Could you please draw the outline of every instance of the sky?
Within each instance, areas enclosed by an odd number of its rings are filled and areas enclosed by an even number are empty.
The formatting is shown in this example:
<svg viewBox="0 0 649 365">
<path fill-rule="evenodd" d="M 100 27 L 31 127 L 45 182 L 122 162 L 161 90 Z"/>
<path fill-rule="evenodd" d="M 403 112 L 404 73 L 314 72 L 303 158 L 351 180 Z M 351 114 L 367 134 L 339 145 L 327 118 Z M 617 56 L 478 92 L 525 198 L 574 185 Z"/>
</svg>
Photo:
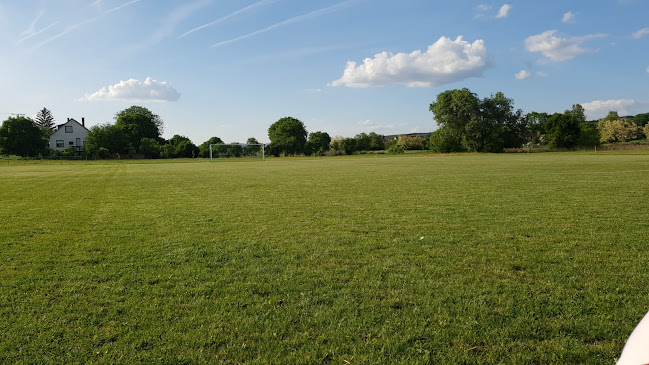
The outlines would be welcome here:
<svg viewBox="0 0 649 365">
<path fill-rule="evenodd" d="M 245 142 L 249 136 L 268 143 L 267 128 L 278 119 L 289 116 L 302 120 L 308 132 L 322 131 L 334 136 L 352 137 L 359 133 L 401 134 L 434 131 L 437 127 L 429 106 L 442 91 L 467 87 L 481 98 L 500 92 L 514 100 L 514 106 L 526 112 L 562 112 L 578 103 L 585 107 L 588 119 L 602 118 L 612 109 L 625 116 L 649 111 L 649 0 L 479 1 L 385 0 L 0 0 L 0 121 L 15 113 L 33 117 L 43 107 L 50 109 L 58 123 L 84 117 L 87 126 L 114 122 L 114 114 L 132 105 L 141 105 L 160 115 L 165 124 L 164 138 L 182 134 L 198 145 L 216 135 L 226 142 Z"/>
</svg>

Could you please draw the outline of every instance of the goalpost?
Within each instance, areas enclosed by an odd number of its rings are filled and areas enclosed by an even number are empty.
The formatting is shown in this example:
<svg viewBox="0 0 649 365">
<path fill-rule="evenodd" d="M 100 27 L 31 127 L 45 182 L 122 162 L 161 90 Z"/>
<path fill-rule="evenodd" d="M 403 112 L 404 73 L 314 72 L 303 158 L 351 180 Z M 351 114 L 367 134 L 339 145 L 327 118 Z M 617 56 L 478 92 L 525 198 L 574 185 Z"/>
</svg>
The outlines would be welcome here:
<svg viewBox="0 0 649 365">
<path fill-rule="evenodd" d="M 257 156 L 261 156 L 262 161 L 265 160 L 265 144 L 260 144 L 235 143 L 231 144 L 209 144 L 210 152 L 210 162 L 213 162 L 214 151 L 213 147 L 217 145 L 216 152 L 227 157 Z"/>
</svg>

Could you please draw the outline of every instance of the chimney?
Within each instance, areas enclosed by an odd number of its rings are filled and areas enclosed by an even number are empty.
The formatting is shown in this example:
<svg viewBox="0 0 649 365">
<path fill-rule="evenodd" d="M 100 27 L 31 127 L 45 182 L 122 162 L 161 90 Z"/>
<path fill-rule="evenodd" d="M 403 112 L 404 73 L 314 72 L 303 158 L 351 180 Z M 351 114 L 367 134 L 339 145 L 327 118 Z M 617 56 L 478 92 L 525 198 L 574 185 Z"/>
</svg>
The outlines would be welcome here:
<svg viewBox="0 0 649 365">
<path fill-rule="evenodd" d="M 86 118 L 82 117 L 82 126 L 86 127 L 85 126 L 85 119 Z"/>
<path fill-rule="evenodd" d="M 71 121 L 70 120 L 70 118 L 67 118 L 67 122 Z"/>
</svg>

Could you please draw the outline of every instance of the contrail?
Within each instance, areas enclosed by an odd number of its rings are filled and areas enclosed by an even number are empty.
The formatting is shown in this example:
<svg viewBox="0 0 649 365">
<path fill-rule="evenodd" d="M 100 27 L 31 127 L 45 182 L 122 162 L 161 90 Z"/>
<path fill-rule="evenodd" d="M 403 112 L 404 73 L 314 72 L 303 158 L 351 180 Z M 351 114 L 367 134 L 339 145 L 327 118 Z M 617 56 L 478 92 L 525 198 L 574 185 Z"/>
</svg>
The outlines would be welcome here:
<svg viewBox="0 0 649 365">
<path fill-rule="evenodd" d="M 260 6 L 279 1 L 281 0 L 263 0 L 258 2 L 257 2 L 227 15 L 212 22 L 203 25 L 193 29 L 179 36 L 178 39 L 182 38 L 192 33 L 211 26 L 220 23 L 237 15 L 248 11 Z"/>
<path fill-rule="evenodd" d="M 247 34 L 225 41 L 224 41 L 211 45 L 210 48 L 214 48 L 229 44 L 245 39 L 264 33 L 283 26 L 299 22 L 320 16 L 336 11 L 345 7 L 349 5 L 356 0 L 348 0 L 332 6 L 311 12 L 310 13 L 294 17 L 272 25 L 266 28 Z"/>
</svg>

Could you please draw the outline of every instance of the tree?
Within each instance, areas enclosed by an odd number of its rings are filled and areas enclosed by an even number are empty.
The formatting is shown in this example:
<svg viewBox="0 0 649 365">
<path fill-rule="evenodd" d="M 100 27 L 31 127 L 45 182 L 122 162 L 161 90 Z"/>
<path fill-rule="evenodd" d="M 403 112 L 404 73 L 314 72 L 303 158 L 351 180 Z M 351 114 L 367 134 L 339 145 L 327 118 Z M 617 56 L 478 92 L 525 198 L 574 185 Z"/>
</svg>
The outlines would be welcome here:
<svg viewBox="0 0 649 365">
<path fill-rule="evenodd" d="M 371 142 L 372 142 L 371 138 L 368 134 L 364 133 L 360 133 L 355 136 L 356 140 L 357 149 L 360 151 L 369 151 L 371 146 Z"/>
<path fill-rule="evenodd" d="M 528 131 L 528 138 L 530 142 L 534 143 L 538 143 L 542 142 L 543 136 L 546 132 L 545 129 L 545 125 L 547 120 L 550 116 L 549 114 L 544 112 L 540 113 L 536 112 L 530 112 L 525 116 L 526 122 L 526 127 Z"/>
<path fill-rule="evenodd" d="M 307 140 L 307 132 L 305 126 L 300 120 L 290 117 L 285 117 L 272 124 L 269 128 L 268 133 L 272 144 L 285 155 L 294 155 L 303 153 L 305 144 Z"/>
<path fill-rule="evenodd" d="M 384 136 L 378 134 L 374 132 L 370 132 L 369 134 L 370 142 L 369 150 L 375 151 L 382 150 L 385 148 L 384 143 Z"/>
<path fill-rule="evenodd" d="M 84 148 L 88 154 L 98 154 L 101 147 L 105 148 L 109 154 L 122 153 L 128 148 L 129 140 L 127 136 L 122 129 L 115 125 L 106 123 L 91 127 L 85 140 L 84 144 Z"/>
<path fill-rule="evenodd" d="M 577 145 L 583 147 L 594 147 L 600 145 L 600 133 L 597 128 L 597 124 L 589 121 L 584 121 L 579 124 L 580 133 L 578 138 Z"/>
<path fill-rule="evenodd" d="M 38 126 L 35 125 L 31 119 L 21 116 L 16 117 L 9 117 L 0 127 L 0 153 L 5 154 L 11 154 L 24 157 L 47 153 L 49 141 Z"/>
<path fill-rule="evenodd" d="M 308 140 L 305 144 L 305 155 L 316 155 L 320 156 L 324 155 L 329 148 L 330 148 L 331 138 L 328 133 L 317 131 L 309 134 Z"/>
<path fill-rule="evenodd" d="M 164 127 L 163 123 L 160 117 L 146 108 L 138 106 L 133 106 L 115 114 L 115 119 L 116 121 L 115 125 L 122 129 L 127 136 L 132 146 L 138 150 L 140 149 L 140 143 L 143 138 L 150 138 L 160 140 Z"/>
<path fill-rule="evenodd" d="M 338 143 L 340 144 L 340 148 L 346 155 L 350 155 L 357 151 L 357 140 L 354 138 L 344 138 Z"/>
<path fill-rule="evenodd" d="M 52 130 L 55 126 L 55 120 L 51 112 L 51 111 L 46 108 L 44 108 L 38 112 L 35 117 L 35 121 L 34 121 L 37 126 L 45 128 Z"/>
<path fill-rule="evenodd" d="M 469 147 L 464 144 L 462 136 L 453 129 L 446 127 L 442 127 L 438 129 L 431 135 L 429 144 L 432 152 L 439 153 L 466 152 Z"/>
<path fill-rule="evenodd" d="M 449 128 L 462 137 L 466 145 L 476 152 L 499 152 L 505 147 L 518 147 L 522 144 L 526 130 L 526 124 L 521 111 L 513 109 L 513 100 L 505 97 L 503 93 L 499 92 L 481 100 L 469 90 L 465 88 L 460 90 L 450 90 L 439 94 L 435 102 L 430 105 L 429 110 L 433 112 L 437 123 L 441 127 Z"/>
<path fill-rule="evenodd" d="M 145 155 L 146 158 L 160 158 L 161 146 L 157 140 L 150 138 L 142 138 L 140 145 L 140 152 Z"/>
<path fill-rule="evenodd" d="M 649 140 L 649 124 L 648 124 L 644 127 L 643 131 L 645 135 Z"/>
<path fill-rule="evenodd" d="M 598 128 L 601 136 L 600 138 L 601 142 L 607 143 L 620 142 L 625 142 L 631 140 L 640 138 L 642 135 L 642 130 L 633 122 L 627 119 L 621 118 L 611 120 L 608 116 L 599 122 Z"/>
<path fill-rule="evenodd" d="M 224 142 L 218 137 L 212 137 L 206 141 L 199 146 L 199 157 L 208 158 L 210 157 L 210 145 L 219 144 L 223 144 Z M 214 154 L 214 157 L 216 157 L 216 154 Z"/>
<path fill-rule="evenodd" d="M 261 151 L 262 147 L 256 138 L 252 137 L 251 137 L 247 139 L 246 144 L 247 144 L 245 148 L 243 149 L 243 153 L 248 156 L 251 156 L 256 155 Z"/>
<path fill-rule="evenodd" d="M 174 135 L 169 141 L 168 146 L 169 144 L 170 148 L 166 150 L 167 156 L 165 157 L 178 158 L 191 158 L 198 157 L 200 150 L 197 146 L 194 145 L 188 137 L 178 135 Z"/>
<path fill-rule="evenodd" d="M 637 114 L 634 119 L 634 122 L 639 126 L 643 127 L 649 124 L 649 113 L 645 113 L 641 114 Z"/>
<path fill-rule="evenodd" d="M 397 139 L 397 144 L 405 150 L 420 150 L 424 149 L 423 147 L 424 143 L 422 137 L 414 136 L 399 135 Z"/>
<path fill-rule="evenodd" d="M 580 133 L 580 124 L 578 120 L 571 111 L 567 111 L 562 114 L 556 112 L 546 120 L 545 126 L 547 143 L 552 148 L 571 148 L 577 145 L 577 143 Z"/>
</svg>

